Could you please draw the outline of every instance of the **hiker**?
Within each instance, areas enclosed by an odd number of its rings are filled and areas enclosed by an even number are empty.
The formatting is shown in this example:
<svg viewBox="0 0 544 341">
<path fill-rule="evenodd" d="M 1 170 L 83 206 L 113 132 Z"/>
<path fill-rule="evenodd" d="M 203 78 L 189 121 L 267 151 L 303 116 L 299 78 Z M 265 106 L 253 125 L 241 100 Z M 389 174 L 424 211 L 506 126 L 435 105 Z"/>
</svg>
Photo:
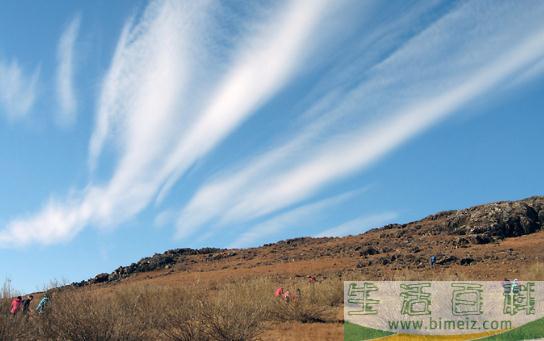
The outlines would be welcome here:
<svg viewBox="0 0 544 341">
<path fill-rule="evenodd" d="M 434 255 L 430 257 L 430 262 L 431 268 L 434 268 L 436 263 L 436 256 Z"/>
<path fill-rule="evenodd" d="M 308 280 L 308 284 L 309 283 L 311 284 L 316 283 L 317 280 L 315 276 L 313 275 L 309 275 L 307 276 Z"/>
<path fill-rule="evenodd" d="M 511 284 L 509 279 L 505 278 L 502 283 L 502 286 L 504 290 L 504 294 L 506 295 L 510 294 L 511 290 Z"/>
<path fill-rule="evenodd" d="M 288 303 L 291 301 L 291 295 L 289 291 L 290 290 L 286 290 L 283 294 L 282 297 L 285 302 Z"/>
<path fill-rule="evenodd" d="M 274 293 L 274 297 L 279 298 L 277 297 L 282 297 L 284 292 L 282 287 L 278 287 L 275 291 Z"/>
<path fill-rule="evenodd" d="M 43 313 L 47 304 L 48 304 L 49 300 L 48 294 L 46 292 L 40 301 L 36 309 L 37 312 L 39 313 Z"/>
<path fill-rule="evenodd" d="M 520 289 L 520 285 L 518 281 L 518 279 L 514 279 L 512 282 L 511 287 L 512 285 L 512 293 L 516 294 L 519 293 Z"/>
<path fill-rule="evenodd" d="M 33 295 L 29 295 L 24 299 L 23 299 L 21 303 L 22 307 L 22 313 L 26 315 L 27 314 L 31 303 L 33 299 Z"/>
<path fill-rule="evenodd" d="M 21 306 L 22 298 L 20 295 L 12 300 L 11 305 L 10 313 L 13 315 L 15 315 L 19 310 Z"/>
</svg>

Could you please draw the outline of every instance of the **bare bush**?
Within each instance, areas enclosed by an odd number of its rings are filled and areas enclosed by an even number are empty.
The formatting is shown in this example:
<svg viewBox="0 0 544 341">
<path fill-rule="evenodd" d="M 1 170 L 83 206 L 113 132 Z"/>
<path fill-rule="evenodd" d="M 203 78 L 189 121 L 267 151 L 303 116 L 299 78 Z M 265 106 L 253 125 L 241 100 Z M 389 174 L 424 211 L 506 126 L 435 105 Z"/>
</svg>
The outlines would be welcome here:
<svg viewBox="0 0 544 341">
<path fill-rule="evenodd" d="M 205 331 L 205 326 L 202 322 L 202 313 L 205 302 L 198 297 L 204 294 L 204 290 L 195 287 L 191 288 L 162 288 L 149 307 L 151 314 L 154 316 L 152 324 L 157 328 L 162 336 L 169 340 L 184 341 L 196 340 L 204 341 L 209 340 L 209 336 Z"/>
<path fill-rule="evenodd" d="M 202 323 L 206 326 L 205 331 L 212 340 L 226 341 L 230 340 L 235 341 L 255 340 L 263 330 L 265 321 L 269 318 L 269 310 L 266 298 L 262 296 L 263 281 L 250 281 L 227 285 L 214 296 L 209 296 L 202 312 Z"/>
<path fill-rule="evenodd" d="M 47 339 L 84 340 L 141 340 L 145 333 L 145 326 L 139 321 L 141 310 L 137 309 L 139 296 L 135 296 L 127 300 L 124 293 L 116 294 L 99 295 L 95 292 L 83 290 L 65 290 L 54 295 L 51 303 L 47 310 L 34 319 L 40 336 Z"/>
<path fill-rule="evenodd" d="M 344 300 L 343 281 L 338 279 L 328 279 L 321 282 L 312 284 L 306 284 L 304 288 L 308 294 L 311 302 L 320 306 L 329 307 L 337 307 L 343 304 Z"/>
<path fill-rule="evenodd" d="M 222 287 L 206 288 L 195 286 L 189 288 L 169 289 L 163 291 L 162 298 L 167 297 L 168 303 L 160 313 L 161 318 L 157 325 L 161 326 L 162 334 L 169 339 L 182 341 L 191 340 L 230 340 L 234 341 L 255 340 L 263 331 L 265 322 L 269 315 L 269 308 L 266 301 L 261 300 L 261 293 L 265 291 L 262 280 L 245 282 L 225 283 Z M 159 305 L 162 300 L 158 300 Z"/>
</svg>

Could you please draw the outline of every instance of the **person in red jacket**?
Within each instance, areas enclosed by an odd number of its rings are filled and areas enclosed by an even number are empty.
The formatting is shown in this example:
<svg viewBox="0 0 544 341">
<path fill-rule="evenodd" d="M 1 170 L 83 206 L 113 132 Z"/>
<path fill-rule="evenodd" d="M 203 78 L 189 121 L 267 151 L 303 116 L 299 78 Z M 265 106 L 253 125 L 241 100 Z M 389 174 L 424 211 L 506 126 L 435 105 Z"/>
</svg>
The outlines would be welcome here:
<svg viewBox="0 0 544 341">
<path fill-rule="evenodd" d="M 22 298 L 20 295 L 12 300 L 11 305 L 10 313 L 14 315 L 18 312 L 21 307 L 22 302 Z"/>
</svg>

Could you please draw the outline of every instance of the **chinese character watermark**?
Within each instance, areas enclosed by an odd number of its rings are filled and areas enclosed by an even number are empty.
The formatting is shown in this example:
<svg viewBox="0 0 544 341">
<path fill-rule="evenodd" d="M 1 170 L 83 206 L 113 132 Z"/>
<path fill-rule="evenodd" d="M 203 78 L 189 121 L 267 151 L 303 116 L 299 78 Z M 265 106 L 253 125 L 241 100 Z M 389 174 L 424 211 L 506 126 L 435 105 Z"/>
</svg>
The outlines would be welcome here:
<svg viewBox="0 0 544 341">
<path fill-rule="evenodd" d="M 454 288 L 452 295 L 452 313 L 457 316 L 480 315 L 483 313 L 483 296 L 482 298 L 483 289 L 481 284 L 461 283 L 454 283 L 450 285 Z"/>
<path fill-rule="evenodd" d="M 376 307 L 380 302 L 379 300 L 371 299 L 370 296 L 371 293 L 378 290 L 377 286 L 372 283 L 365 282 L 359 286 L 355 283 L 351 283 L 348 289 L 348 303 L 360 305 L 361 309 L 360 310 L 350 311 L 348 315 L 375 315 L 378 313 Z"/>
<path fill-rule="evenodd" d="M 401 313 L 404 315 L 414 316 L 425 315 L 430 315 L 431 313 L 430 309 L 431 301 L 431 297 L 430 293 L 422 291 L 425 288 L 430 288 L 432 284 L 428 283 L 417 283 L 413 284 L 401 284 L 400 286 L 402 291 L 400 295 L 403 300 L 402 303 Z"/>
</svg>

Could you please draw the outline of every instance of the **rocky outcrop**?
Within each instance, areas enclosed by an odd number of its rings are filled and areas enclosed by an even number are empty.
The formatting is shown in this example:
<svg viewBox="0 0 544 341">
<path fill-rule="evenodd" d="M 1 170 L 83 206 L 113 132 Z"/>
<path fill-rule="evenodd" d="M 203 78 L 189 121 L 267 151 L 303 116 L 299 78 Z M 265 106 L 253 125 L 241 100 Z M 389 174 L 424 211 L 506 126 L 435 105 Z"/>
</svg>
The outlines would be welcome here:
<svg viewBox="0 0 544 341">
<path fill-rule="evenodd" d="M 147 257 L 140 260 L 127 266 L 121 266 L 109 274 L 105 273 L 100 274 L 88 280 L 72 283 L 71 286 L 79 287 L 91 284 L 106 283 L 115 282 L 128 277 L 134 274 L 139 273 L 171 268 L 177 264 L 181 264 L 185 263 L 186 257 L 194 255 L 205 255 L 209 259 L 220 259 L 232 255 L 232 252 L 226 252 L 226 255 L 224 249 L 212 248 L 192 249 L 188 248 L 177 249 L 169 250 L 161 254 L 156 254 L 150 257 Z"/>
<path fill-rule="evenodd" d="M 521 201 L 507 202 L 499 202 L 457 211 L 449 211 L 444 222 L 444 226 L 450 234 L 468 236 L 468 240 L 475 244 L 484 244 L 509 237 L 514 237 L 529 234 L 541 230 L 544 225 L 544 198 L 540 197 L 533 197 Z"/>
</svg>

